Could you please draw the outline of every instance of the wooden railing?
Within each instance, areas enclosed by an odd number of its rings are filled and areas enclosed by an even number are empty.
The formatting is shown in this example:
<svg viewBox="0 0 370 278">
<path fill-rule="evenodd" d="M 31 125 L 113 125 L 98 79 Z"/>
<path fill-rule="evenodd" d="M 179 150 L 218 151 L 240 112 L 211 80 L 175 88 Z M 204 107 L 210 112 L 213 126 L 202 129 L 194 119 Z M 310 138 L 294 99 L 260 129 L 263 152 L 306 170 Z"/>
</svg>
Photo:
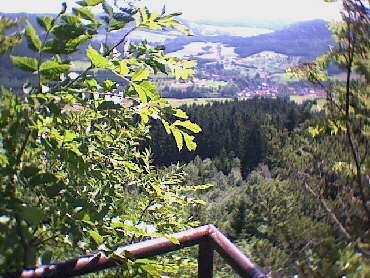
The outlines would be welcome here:
<svg viewBox="0 0 370 278">
<path fill-rule="evenodd" d="M 170 235 L 178 239 L 181 244 L 175 244 L 164 237 L 152 239 L 119 247 L 130 255 L 133 259 L 145 258 L 163 254 L 172 251 L 199 244 L 198 265 L 198 278 L 211 278 L 213 275 L 213 255 L 215 250 L 229 263 L 241 277 L 250 278 L 266 278 L 270 277 L 261 271 L 232 243 L 213 225 L 206 225 Z M 24 269 L 21 273 L 13 274 L 0 275 L 0 278 L 11 278 L 20 277 L 24 278 L 49 277 L 69 277 L 82 275 L 117 266 L 117 261 L 104 255 L 104 253 L 98 253 L 96 254 L 74 258 L 66 261 L 52 264 L 39 266 L 32 269 Z"/>
</svg>

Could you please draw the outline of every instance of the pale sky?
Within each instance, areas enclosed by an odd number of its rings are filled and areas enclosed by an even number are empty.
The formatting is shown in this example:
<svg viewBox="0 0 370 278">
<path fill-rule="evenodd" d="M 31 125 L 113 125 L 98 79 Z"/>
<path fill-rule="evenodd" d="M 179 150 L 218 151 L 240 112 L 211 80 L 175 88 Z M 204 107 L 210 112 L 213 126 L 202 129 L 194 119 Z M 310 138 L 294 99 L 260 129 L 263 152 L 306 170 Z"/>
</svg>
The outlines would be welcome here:
<svg viewBox="0 0 370 278">
<path fill-rule="evenodd" d="M 337 19 L 339 15 L 340 0 L 338 3 L 326 3 L 322 0 L 225 0 L 142 0 L 141 2 L 149 6 L 153 10 L 161 11 L 161 7 L 165 4 L 168 12 L 182 12 L 184 19 L 201 20 L 235 21 L 239 20 L 243 21 L 254 20 L 280 20 L 278 19 L 298 21 L 314 19 L 323 19 L 330 20 Z M 69 7 L 76 1 L 72 0 L 0 0 L 0 12 L 7 12 L 47 13 L 55 13 L 59 11 L 62 2 L 66 2 Z"/>
</svg>

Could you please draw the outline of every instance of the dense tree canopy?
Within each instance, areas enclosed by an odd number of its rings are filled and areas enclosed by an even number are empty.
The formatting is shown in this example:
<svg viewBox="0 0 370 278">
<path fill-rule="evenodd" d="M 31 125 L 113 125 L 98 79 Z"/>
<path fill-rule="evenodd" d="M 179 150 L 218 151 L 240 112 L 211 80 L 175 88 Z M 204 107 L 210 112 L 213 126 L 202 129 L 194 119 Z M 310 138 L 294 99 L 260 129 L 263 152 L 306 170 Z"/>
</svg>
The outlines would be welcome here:
<svg viewBox="0 0 370 278">
<path fill-rule="evenodd" d="M 212 158 L 219 161 L 218 168 L 225 173 L 230 172 L 229 161 L 236 157 L 240 159 L 243 176 L 246 177 L 259 163 L 264 162 L 266 155 L 266 151 L 265 147 L 270 136 L 264 130 L 266 125 L 271 125 L 275 127 L 280 131 L 286 129 L 290 131 L 304 121 L 309 119 L 311 115 L 310 111 L 312 104 L 307 103 L 301 106 L 295 104 L 284 99 L 260 98 L 252 98 L 254 99 L 217 102 L 211 104 L 186 106 L 182 107 L 192 121 L 197 122 L 202 127 L 203 131 L 195 136 L 199 148 L 194 152 L 190 152 L 185 150 L 178 152 L 174 140 L 168 137 L 158 124 L 154 124 L 151 130 L 151 134 L 154 140 L 150 141 L 150 145 L 153 151 L 153 155 L 154 163 L 158 165 L 168 165 L 179 162 L 189 162 L 199 155 L 203 159 L 208 158 Z"/>
</svg>

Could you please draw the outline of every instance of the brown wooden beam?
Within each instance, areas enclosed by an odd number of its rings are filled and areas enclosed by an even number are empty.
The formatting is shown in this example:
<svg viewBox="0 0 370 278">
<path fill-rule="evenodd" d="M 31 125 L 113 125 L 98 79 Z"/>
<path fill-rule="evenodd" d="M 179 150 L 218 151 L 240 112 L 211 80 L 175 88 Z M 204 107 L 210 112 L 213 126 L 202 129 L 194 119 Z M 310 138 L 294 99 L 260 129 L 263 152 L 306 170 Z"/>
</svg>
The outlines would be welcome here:
<svg viewBox="0 0 370 278">
<path fill-rule="evenodd" d="M 215 247 L 217 251 L 233 268 L 241 277 L 252 278 L 267 278 L 271 277 L 264 273 L 248 258 L 229 240 L 213 225 L 209 225 L 209 235 L 212 239 L 214 243 Z"/>
<path fill-rule="evenodd" d="M 119 247 L 121 250 L 125 251 L 134 259 L 151 257 L 198 244 L 200 244 L 199 255 L 200 272 L 201 278 L 212 278 L 213 252 L 214 247 L 224 258 L 242 277 L 251 278 L 263 278 L 268 277 L 262 272 L 246 257 L 220 232 L 212 225 L 205 225 L 182 232 L 170 235 L 176 238 L 181 244 L 175 244 L 165 237 L 157 238 L 152 239 Z M 96 254 L 74 258 L 63 262 L 40 266 L 30 269 L 26 269 L 19 273 L 0 275 L 1 278 L 33 278 L 56 277 L 60 278 L 83 275 L 120 265 L 118 261 L 108 257 L 103 253 Z"/>
</svg>

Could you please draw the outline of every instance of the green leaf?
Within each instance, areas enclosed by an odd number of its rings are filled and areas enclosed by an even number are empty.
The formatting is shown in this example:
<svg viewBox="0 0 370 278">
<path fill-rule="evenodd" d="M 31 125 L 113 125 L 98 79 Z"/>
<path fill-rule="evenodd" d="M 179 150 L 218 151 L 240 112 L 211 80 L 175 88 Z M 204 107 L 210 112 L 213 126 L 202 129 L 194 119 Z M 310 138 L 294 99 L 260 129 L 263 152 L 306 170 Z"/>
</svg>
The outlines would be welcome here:
<svg viewBox="0 0 370 278">
<path fill-rule="evenodd" d="M 315 126 L 310 126 L 308 129 L 308 131 L 313 138 L 317 137 L 323 130 L 323 127 L 317 126 L 313 127 Z"/>
<path fill-rule="evenodd" d="M 53 184 L 50 186 L 45 187 L 45 192 L 48 198 L 53 198 L 59 195 L 61 190 L 63 190 L 65 188 L 63 184 L 61 183 L 55 183 L 57 184 Z"/>
<path fill-rule="evenodd" d="M 24 219 L 29 223 L 33 225 L 37 225 L 43 220 L 45 216 L 43 212 L 40 208 L 36 207 L 23 207 L 23 206 L 19 208 L 20 213 L 23 219 Z"/>
<path fill-rule="evenodd" d="M 63 142 L 70 142 L 74 140 L 74 138 L 78 137 L 76 136 L 78 135 L 74 132 L 70 130 L 66 130 L 64 136 L 63 140 L 65 141 Z"/>
<path fill-rule="evenodd" d="M 139 12 L 140 14 L 141 20 L 144 24 L 145 23 L 148 21 L 148 12 L 147 8 L 140 8 Z"/>
<path fill-rule="evenodd" d="M 171 129 L 169 123 L 166 121 L 162 119 L 161 120 L 161 121 L 164 127 L 167 134 L 170 134 L 171 133 Z"/>
<path fill-rule="evenodd" d="M 182 24 L 175 20 L 169 20 L 171 21 L 167 21 L 166 24 L 169 27 L 171 27 L 180 31 L 187 36 L 191 36 L 194 34 L 190 31 L 191 30 L 187 28 Z"/>
<path fill-rule="evenodd" d="M 129 17 L 126 21 L 116 20 L 112 20 L 109 24 L 109 31 L 112 31 L 119 30 L 125 27 L 131 20 Z"/>
<path fill-rule="evenodd" d="M 186 146 L 189 151 L 192 151 L 196 149 L 197 145 L 194 141 L 195 137 L 190 135 L 186 133 L 183 133 L 184 139 Z"/>
<path fill-rule="evenodd" d="M 70 69 L 70 65 L 66 64 L 60 64 L 59 62 L 52 60 L 46 60 L 40 67 L 40 72 L 43 76 L 49 80 L 59 80 L 61 74 L 69 70 Z"/>
<path fill-rule="evenodd" d="M 92 22 L 96 22 L 96 19 L 94 15 L 89 9 L 85 8 L 73 8 L 73 11 L 74 13 L 79 15 L 84 19 L 88 20 Z"/>
<path fill-rule="evenodd" d="M 115 109 L 119 109 L 120 107 L 120 105 L 118 104 L 116 104 L 112 101 L 105 101 L 101 103 L 97 108 L 98 111 L 110 110 Z"/>
<path fill-rule="evenodd" d="M 149 74 L 149 70 L 148 68 L 144 68 L 139 70 L 134 73 L 131 79 L 131 81 L 136 82 L 138 82 L 148 78 Z"/>
<path fill-rule="evenodd" d="M 184 80 L 188 78 L 193 75 L 195 73 L 193 69 L 183 68 L 178 67 L 173 69 L 173 74 L 175 75 L 176 79 L 182 79 Z"/>
<path fill-rule="evenodd" d="M 106 92 L 110 92 L 116 89 L 117 87 L 117 83 L 111 80 L 108 79 L 103 82 L 103 91 Z"/>
<path fill-rule="evenodd" d="M 136 84 L 132 84 L 132 86 L 137 93 L 141 102 L 143 103 L 147 103 L 148 102 L 147 95 L 146 91 L 145 90 L 142 86 Z"/>
<path fill-rule="evenodd" d="M 198 132 L 202 131 L 202 130 L 199 125 L 195 124 L 188 120 L 186 121 L 178 121 L 178 120 L 172 125 L 177 126 L 181 126 L 195 133 L 200 133 Z"/>
<path fill-rule="evenodd" d="M 98 231 L 94 230 L 90 231 L 89 232 L 90 235 L 97 244 L 102 244 L 104 240 L 102 236 L 100 235 Z"/>
<path fill-rule="evenodd" d="M 37 52 L 41 50 L 42 43 L 33 26 L 29 23 L 25 31 L 25 35 L 27 39 L 29 48 Z"/>
<path fill-rule="evenodd" d="M 38 62 L 37 60 L 33 58 L 27 57 L 11 56 L 12 61 L 14 65 L 26 71 L 31 72 L 36 72 L 38 69 Z"/>
<path fill-rule="evenodd" d="M 366 137 L 370 138 L 370 125 L 364 125 L 361 130 L 362 134 Z"/>
<path fill-rule="evenodd" d="M 191 60 L 187 61 L 183 61 L 182 64 L 184 68 L 192 68 L 196 66 L 198 62 L 195 60 Z"/>
<path fill-rule="evenodd" d="M 87 224 L 91 227 L 94 228 L 96 227 L 95 223 L 91 221 L 89 217 L 88 218 L 84 217 L 88 214 L 85 214 L 82 220 L 83 223 Z"/>
<path fill-rule="evenodd" d="M 159 100 L 160 98 L 156 91 L 156 87 L 155 84 L 149 81 L 144 81 L 140 83 L 140 87 L 141 85 L 143 89 L 144 88 L 145 91 L 147 96 L 152 100 Z"/>
<path fill-rule="evenodd" d="M 180 243 L 180 242 L 176 237 L 168 235 L 165 235 L 165 237 L 173 243 L 177 245 L 181 244 Z"/>
<path fill-rule="evenodd" d="M 83 82 L 89 87 L 87 88 L 93 92 L 97 91 L 97 88 L 98 84 L 96 80 L 94 79 L 87 79 Z"/>
<path fill-rule="evenodd" d="M 54 24 L 54 20 L 53 17 L 47 16 L 39 16 L 38 18 L 37 16 L 37 21 L 40 26 L 46 30 L 44 31 L 50 31 Z"/>
<path fill-rule="evenodd" d="M 120 62 L 119 60 L 119 65 L 118 72 L 121 76 L 125 76 L 129 73 L 129 69 L 127 65 L 127 62 L 123 60 L 121 60 Z"/>
<path fill-rule="evenodd" d="M 103 0 L 82 0 L 84 1 L 79 1 L 76 3 L 82 6 L 95 6 L 105 1 Z"/>
<path fill-rule="evenodd" d="M 108 59 L 102 56 L 95 50 L 90 46 L 89 46 L 86 54 L 90 60 L 93 65 L 98 68 L 109 68 L 109 66 L 110 64 Z"/>
<path fill-rule="evenodd" d="M 182 111 L 184 110 L 178 109 L 173 110 L 175 111 L 174 116 L 179 117 L 177 118 L 188 119 L 188 117 L 186 113 L 187 112 Z"/>
<path fill-rule="evenodd" d="M 171 129 L 173 135 L 175 139 L 178 149 L 181 150 L 183 146 L 183 137 L 182 132 L 178 129 L 172 126 Z"/>
</svg>

